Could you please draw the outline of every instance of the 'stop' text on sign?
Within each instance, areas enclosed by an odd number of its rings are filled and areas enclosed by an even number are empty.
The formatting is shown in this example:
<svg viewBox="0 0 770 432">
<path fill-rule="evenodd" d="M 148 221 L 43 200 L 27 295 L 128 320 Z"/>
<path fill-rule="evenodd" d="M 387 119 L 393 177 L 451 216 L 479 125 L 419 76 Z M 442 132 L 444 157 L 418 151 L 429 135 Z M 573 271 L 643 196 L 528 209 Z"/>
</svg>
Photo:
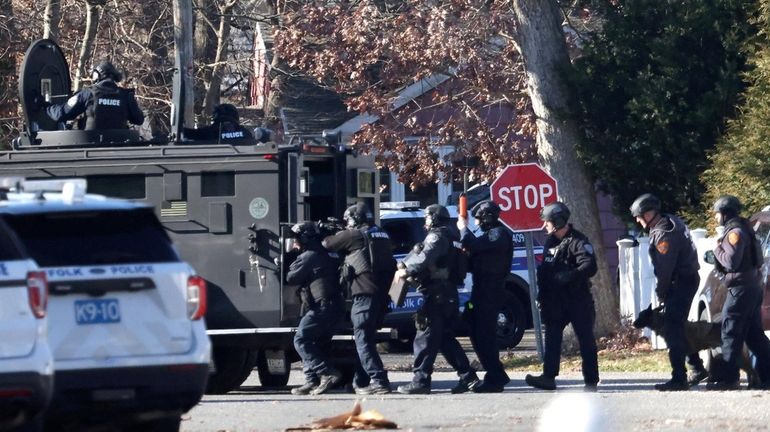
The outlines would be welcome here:
<svg viewBox="0 0 770 432">
<path fill-rule="evenodd" d="M 556 180 L 537 164 L 531 163 L 527 164 L 508 165 L 491 185 L 491 192 L 492 200 L 500 206 L 501 210 L 500 220 L 513 231 L 527 231 L 540 230 L 543 224 L 540 218 L 540 210 L 547 205 L 557 201 L 558 193 Z"/>
</svg>

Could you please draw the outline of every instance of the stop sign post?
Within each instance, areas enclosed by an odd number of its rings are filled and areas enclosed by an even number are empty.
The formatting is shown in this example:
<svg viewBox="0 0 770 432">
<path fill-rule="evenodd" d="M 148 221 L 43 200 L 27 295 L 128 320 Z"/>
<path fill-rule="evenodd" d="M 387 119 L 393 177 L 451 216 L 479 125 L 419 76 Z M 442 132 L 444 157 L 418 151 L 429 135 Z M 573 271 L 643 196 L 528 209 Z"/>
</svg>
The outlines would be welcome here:
<svg viewBox="0 0 770 432">
<path fill-rule="evenodd" d="M 491 199 L 501 207 L 500 221 L 513 231 L 525 231 L 525 239 L 527 254 L 530 300 L 534 327 L 536 332 L 535 336 L 538 352 L 542 361 L 543 353 L 542 328 L 539 311 L 536 303 L 537 295 L 537 287 L 533 241 L 531 231 L 538 231 L 542 229 L 543 222 L 540 218 L 540 213 L 543 207 L 558 200 L 557 182 L 550 174 L 537 164 L 533 163 L 508 165 L 495 180 L 490 187 Z"/>
</svg>

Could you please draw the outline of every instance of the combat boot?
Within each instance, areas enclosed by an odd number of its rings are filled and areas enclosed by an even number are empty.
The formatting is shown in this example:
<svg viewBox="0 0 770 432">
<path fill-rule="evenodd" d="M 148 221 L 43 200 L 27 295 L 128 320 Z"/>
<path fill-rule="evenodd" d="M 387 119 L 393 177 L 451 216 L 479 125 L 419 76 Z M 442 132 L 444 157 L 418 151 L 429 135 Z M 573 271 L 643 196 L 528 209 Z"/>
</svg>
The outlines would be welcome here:
<svg viewBox="0 0 770 432">
<path fill-rule="evenodd" d="M 739 380 L 727 381 L 723 380 L 711 383 L 708 383 L 706 387 L 707 390 L 722 391 L 727 391 L 738 390 L 741 388 Z"/>
<path fill-rule="evenodd" d="M 465 393 L 469 391 L 475 391 L 474 389 L 480 385 L 481 383 L 478 377 L 474 372 L 472 374 L 464 378 L 460 379 L 456 386 L 451 389 L 451 394 L 458 394 Z"/>
<path fill-rule="evenodd" d="M 695 386 L 709 377 L 708 371 L 704 368 L 700 368 L 698 369 L 692 370 L 688 372 L 687 380 L 688 386 Z"/>
<path fill-rule="evenodd" d="M 398 387 L 397 392 L 404 394 L 431 394 L 431 389 L 429 385 L 422 384 L 414 382 L 410 382 L 409 384 L 402 385 Z"/>
<path fill-rule="evenodd" d="M 536 376 L 531 375 L 527 374 L 525 378 L 525 382 L 529 385 L 533 387 L 545 390 L 556 390 L 555 378 L 547 376 L 543 374 Z"/>
<path fill-rule="evenodd" d="M 354 392 L 359 395 L 366 395 L 387 394 L 391 392 L 391 388 L 388 382 L 383 383 L 375 382 L 371 382 L 368 386 L 362 387 L 357 387 Z"/>
<path fill-rule="evenodd" d="M 687 382 L 681 381 L 677 381 L 673 379 L 663 383 L 659 383 L 654 385 L 655 390 L 662 391 L 684 391 L 689 390 L 689 386 Z"/>
<path fill-rule="evenodd" d="M 301 386 L 297 387 L 291 389 L 291 394 L 296 395 L 306 395 L 310 394 L 313 389 L 315 389 L 318 384 L 319 383 L 313 382 L 307 382 Z"/>
<path fill-rule="evenodd" d="M 319 395 L 325 393 L 332 388 L 341 382 L 343 377 L 341 372 L 335 369 L 330 368 L 326 374 L 321 375 L 320 381 L 317 387 L 311 390 L 310 394 L 315 395 Z"/>
</svg>

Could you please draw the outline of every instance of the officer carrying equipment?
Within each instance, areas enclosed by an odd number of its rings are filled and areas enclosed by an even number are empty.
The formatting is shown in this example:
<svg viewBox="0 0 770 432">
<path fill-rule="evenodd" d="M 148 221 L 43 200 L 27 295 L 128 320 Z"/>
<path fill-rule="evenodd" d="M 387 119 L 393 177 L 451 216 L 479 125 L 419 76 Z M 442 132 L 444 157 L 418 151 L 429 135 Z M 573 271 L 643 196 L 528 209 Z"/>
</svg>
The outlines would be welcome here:
<svg viewBox="0 0 770 432">
<path fill-rule="evenodd" d="M 544 261 L 537 270 L 539 291 L 538 299 L 546 329 L 543 373 L 538 376 L 528 375 L 524 378 L 528 385 L 545 390 L 556 390 L 555 378 L 559 375 L 562 335 L 565 326 L 571 323 L 579 343 L 582 362 L 582 371 L 586 390 L 595 391 L 599 382 L 597 348 L 593 332 L 595 311 L 590 279 L 597 271 L 597 264 L 592 245 L 586 236 L 568 224 L 570 212 L 566 205 L 558 201 L 543 208 L 541 216 L 548 234 L 544 247 Z"/>
<path fill-rule="evenodd" d="M 294 346 L 303 361 L 303 369 L 306 379 L 305 385 L 292 389 L 292 393 L 299 395 L 311 394 L 315 395 L 324 393 L 342 381 L 342 374 L 330 365 L 323 347 L 329 344 L 337 326 L 345 313 L 338 283 L 338 261 L 321 247 L 320 231 L 317 225 L 311 222 L 301 222 L 292 226 L 291 230 L 299 244 L 300 254 L 290 266 L 286 277 L 287 283 L 299 285 L 298 293 L 302 302 L 304 313 L 294 338 Z"/>
<path fill-rule="evenodd" d="M 360 366 L 356 372 L 354 385 L 358 394 L 379 394 L 391 392 L 388 377 L 376 348 L 375 333 L 381 323 L 387 308 L 387 294 L 389 286 L 396 269 L 396 263 L 392 255 L 392 245 L 388 234 L 373 223 L 374 216 L 364 203 L 358 203 L 345 209 L 343 217 L 346 223 L 346 229 L 324 239 L 322 244 L 329 250 L 344 254 L 343 277 L 352 297 L 351 318 L 356 346 L 360 362 Z"/>
<path fill-rule="evenodd" d="M 713 252 L 717 269 L 724 275 L 723 280 L 729 292 L 723 304 L 721 333 L 722 341 L 722 352 L 726 365 L 718 381 L 707 385 L 707 389 L 722 390 L 734 390 L 740 388 L 739 362 L 741 361 L 744 342 L 756 357 L 756 367 L 762 388 L 770 388 L 770 341 L 763 332 L 761 316 L 761 308 L 763 292 L 759 270 L 763 261 L 762 252 L 755 234 L 748 220 L 740 216 L 741 204 L 736 196 L 726 195 L 717 199 L 713 207 L 718 222 L 725 227 L 723 234 L 717 241 L 717 245 Z"/>
<path fill-rule="evenodd" d="M 511 232 L 499 222 L 500 208 L 494 201 L 486 200 L 476 205 L 472 210 L 473 217 L 478 220 L 483 233 L 477 237 L 468 229 L 467 223 L 462 217 L 458 219 L 457 226 L 460 231 L 462 245 L 469 255 L 473 278 L 473 290 L 465 311 L 470 321 L 470 335 L 472 344 L 486 372 L 483 382 L 470 390 L 478 393 L 501 392 L 510 380 L 504 370 L 500 360 L 496 340 L 498 305 L 504 291 L 506 277 L 508 276 L 513 256 L 513 241 Z"/>
<path fill-rule="evenodd" d="M 452 257 L 462 252 L 454 244 L 460 242 L 457 234 L 446 225 L 450 219 L 447 209 L 440 205 L 431 205 L 425 209 L 425 223 L 428 233 L 418 252 L 403 261 L 404 267 L 396 273 L 401 277 L 419 277 L 419 291 L 423 292 L 424 302 L 415 317 L 417 332 L 414 342 L 414 375 L 411 383 L 399 387 L 398 392 L 408 394 L 429 394 L 431 390 L 431 377 L 436 356 L 439 350 L 457 372 L 461 382 L 451 391 L 455 393 L 466 392 L 479 384 L 475 370 L 470 365 L 467 357 L 454 335 L 452 322 L 458 318 L 458 303 L 457 282 L 451 275 L 450 268 L 454 263 Z"/>
<path fill-rule="evenodd" d="M 660 302 L 665 302 L 664 326 L 666 343 L 669 349 L 669 358 L 672 369 L 672 378 L 667 382 L 656 384 L 655 388 L 660 391 L 680 391 L 689 389 L 690 385 L 697 384 L 704 377 L 705 369 L 698 353 L 689 353 L 685 335 L 685 325 L 692 301 L 698 287 L 700 279 L 698 272 L 699 267 L 696 250 L 686 224 L 677 216 L 661 213 L 661 201 L 652 194 L 646 193 L 638 197 L 630 207 L 630 212 L 650 237 L 649 253 L 656 275 L 656 294 Z M 689 377 L 685 365 L 686 358 L 691 370 Z"/>
</svg>

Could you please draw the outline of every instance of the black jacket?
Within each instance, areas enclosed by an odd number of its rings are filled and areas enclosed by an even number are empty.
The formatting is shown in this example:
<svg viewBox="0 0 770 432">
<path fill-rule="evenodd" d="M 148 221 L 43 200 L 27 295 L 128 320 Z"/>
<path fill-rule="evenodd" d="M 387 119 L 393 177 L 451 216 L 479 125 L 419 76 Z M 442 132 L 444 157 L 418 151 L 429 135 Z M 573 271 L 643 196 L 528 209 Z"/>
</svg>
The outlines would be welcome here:
<svg viewBox="0 0 770 432">
<path fill-rule="evenodd" d="M 590 278 L 597 273 L 597 265 L 593 247 L 586 236 L 569 225 L 569 229 L 566 234 L 561 240 L 552 234 L 547 237 L 544 247 L 544 261 L 537 270 L 539 293 L 539 299 L 541 303 L 578 301 L 592 297 L 590 291 L 591 285 Z"/>
<path fill-rule="evenodd" d="M 725 275 L 725 282 L 727 287 L 740 286 L 748 286 L 756 288 L 760 287 L 760 274 L 758 270 L 763 259 L 760 248 L 756 246 L 758 241 L 753 230 L 746 219 L 740 217 L 736 217 L 727 221 L 723 235 L 718 240 L 714 253 L 718 270 Z"/>
<path fill-rule="evenodd" d="M 379 252 L 388 256 L 374 257 L 382 262 L 389 262 L 392 268 L 384 272 L 360 271 L 356 272 L 353 268 L 348 268 L 353 260 L 357 258 L 355 254 L 360 254 L 367 246 L 366 233 L 370 231 L 385 234 L 380 228 L 375 226 L 343 230 L 332 236 L 326 237 L 322 243 L 325 248 L 344 255 L 345 264 L 342 272 L 355 272 L 346 278 L 350 282 L 350 295 L 372 295 L 385 294 L 395 271 L 395 261 L 392 256 L 392 251 L 386 251 L 387 247 Z"/>
<path fill-rule="evenodd" d="M 650 243 L 649 252 L 657 281 L 656 292 L 660 298 L 665 298 L 674 282 L 680 277 L 692 276 L 698 272 L 699 267 L 696 249 L 686 225 L 682 220 L 675 216 L 663 214 L 650 230 Z"/>
<path fill-rule="evenodd" d="M 127 122 L 138 125 L 142 124 L 144 120 L 144 115 L 137 103 L 133 89 L 125 89 L 120 87 L 111 79 L 106 79 L 80 91 L 71 97 L 63 104 L 52 105 L 47 108 L 47 112 L 50 118 L 57 122 L 63 123 L 75 119 L 84 112 L 86 115 L 84 130 L 125 129 L 129 126 Z"/>
<path fill-rule="evenodd" d="M 312 307 L 313 301 L 324 299 L 333 299 L 339 297 L 340 293 L 338 268 L 339 264 L 338 259 L 325 250 L 319 245 L 315 245 L 302 252 L 290 266 L 286 278 L 287 284 L 300 285 L 301 295 L 310 294 L 312 301 L 307 303 Z"/>
</svg>

